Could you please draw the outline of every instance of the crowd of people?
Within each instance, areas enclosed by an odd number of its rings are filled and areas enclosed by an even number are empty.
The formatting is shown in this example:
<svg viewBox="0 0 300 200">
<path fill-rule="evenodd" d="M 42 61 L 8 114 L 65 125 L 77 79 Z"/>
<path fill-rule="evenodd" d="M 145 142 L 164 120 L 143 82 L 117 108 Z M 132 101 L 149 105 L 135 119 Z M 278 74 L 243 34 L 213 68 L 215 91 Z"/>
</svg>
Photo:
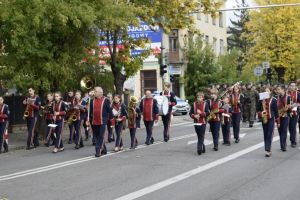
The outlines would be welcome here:
<svg viewBox="0 0 300 200">
<path fill-rule="evenodd" d="M 166 97 L 168 101 L 167 113 L 161 114 L 161 106 L 149 90 L 145 91 L 145 96 L 139 101 L 137 97 L 131 95 L 128 107 L 123 103 L 121 95 L 103 94 L 102 87 L 95 87 L 83 96 L 81 91 L 69 91 L 67 97 L 63 100 L 61 92 L 47 93 L 47 101 L 43 103 L 32 87 L 28 89 L 28 95 L 23 102 L 25 107 L 24 118 L 27 124 L 27 133 L 26 149 L 29 150 L 39 146 L 39 138 L 35 131 L 37 119 L 40 115 L 46 121 L 47 129 L 44 141 L 45 147 L 54 146 L 52 152 L 56 153 L 64 151 L 63 136 L 64 124 L 68 124 L 69 132 L 67 137 L 69 145 L 74 143 L 74 149 L 84 148 L 84 141 L 92 137 L 92 142 L 95 147 L 95 157 L 107 154 L 105 142 L 115 142 L 114 152 L 122 151 L 124 147 L 122 133 L 125 127 L 129 127 L 130 137 L 130 149 L 135 149 L 138 144 L 136 133 L 137 128 L 140 128 L 141 120 L 144 122 L 146 134 L 145 145 L 152 145 L 154 141 L 152 132 L 154 124 L 158 121 L 160 112 L 163 125 L 163 138 L 166 143 L 170 138 L 170 125 L 172 117 L 172 107 L 176 105 L 175 93 L 171 91 L 171 83 L 165 83 L 164 88 L 160 95 Z M 223 145 L 231 146 L 231 128 L 235 144 L 240 142 L 240 122 L 248 122 L 250 129 L 257 119 L 262 122 L 264 137 L 266 156 L 271 157 L 271 147 L 275 124 L 277 124 L 280 140 L 280 147 L 283 152 L 287 150 L 287 132 L 290 132 L 291 147 L 295 148 L 297 144 L 297 123 L 300 129 L 299 109 L 300 105 L 300 94 L 297 89 L 297 83 L 292 82 L 288 85 L 255 85 L 251 84 L 243 85 L 239 83 L 232 85 L 215 85 L 208 87 L 206 91 L 195 91 L 195 101 L 191 103 L 190 116 L 194 122 L 194 127 L 198 138 L 197 149 L 198 156 L 205 152 L 204 140 L 207 129 L 211 132 L 213 140 L 213 148 L 215 152 L 219 150 L 219 135 L 222 131 Z M 9 107 L 4 103 L 4 99 L 0 95 L 0 153 L 4 147 L 4 152 L 8 152 L 7 137 L 7 125 L 9 117 Z"/>
</svg>

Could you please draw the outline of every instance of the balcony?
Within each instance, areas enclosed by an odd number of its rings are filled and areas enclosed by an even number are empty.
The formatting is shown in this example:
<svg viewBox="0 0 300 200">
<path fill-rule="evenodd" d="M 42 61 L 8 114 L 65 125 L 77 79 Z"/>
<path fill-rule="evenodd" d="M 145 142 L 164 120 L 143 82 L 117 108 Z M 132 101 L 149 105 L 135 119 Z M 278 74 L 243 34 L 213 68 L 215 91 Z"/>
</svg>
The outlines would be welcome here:
<svg viewBox="0 0 300 200">
<path fill-rule="evenodd" d="M 168 60 L 170 64 L 179 63 L 183 63 L 183 62 L 180 56 L 180 51 L 178 50 L 174 50 L 176 51 L 170 51 L 168 54 Z"/>
</svg>

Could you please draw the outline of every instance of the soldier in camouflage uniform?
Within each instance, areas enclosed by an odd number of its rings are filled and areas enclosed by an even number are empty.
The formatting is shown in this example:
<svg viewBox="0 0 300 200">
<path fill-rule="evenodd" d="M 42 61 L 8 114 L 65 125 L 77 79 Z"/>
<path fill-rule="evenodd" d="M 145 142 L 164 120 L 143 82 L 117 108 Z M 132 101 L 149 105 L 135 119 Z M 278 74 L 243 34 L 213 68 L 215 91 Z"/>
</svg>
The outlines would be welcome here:
<svg viewBox="0 0 300 200">
<path fill-rule="evenodd" d="M 255 89 L 252 85 L 248 85 L 247 88 L 247 89 L 244 94 L 244 113 L 245 119 L 243 119 L 244 122 L 247 121 L 245 122 L 249 121 L 249 127 L 253 127 L 253 124 L 255 119 L 256 111 L 257 93 Z"/>
</svg>

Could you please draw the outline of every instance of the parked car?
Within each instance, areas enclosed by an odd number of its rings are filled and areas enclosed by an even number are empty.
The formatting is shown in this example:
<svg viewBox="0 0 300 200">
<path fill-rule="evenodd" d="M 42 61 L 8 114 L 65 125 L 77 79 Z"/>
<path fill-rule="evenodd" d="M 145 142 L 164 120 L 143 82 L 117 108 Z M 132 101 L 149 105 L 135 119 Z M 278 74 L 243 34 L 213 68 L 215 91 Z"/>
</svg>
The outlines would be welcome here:
<svg viewBox="0 0 300 200">
<path fill-rule="evenodd" d="M 186 115 L 190 110 L 190 106 L 187 101 L 183 100 L 176 96 L 175 99 L 176 97 L 177 104 L 178 105 L 174 106 L 173 105 L 172 112 L 174 115 L 179 114 Z M 154 98 L 154 96 L 158 96 L 160 95 L 160 91 L 154 91 L 152 94 Z"/>
<path fill-rule="evenodd" d="M 187 101 L 184 100 L 179 98 L 179 97 L 176 96 L 177 105 L 173 106 L 172 113 L 175 114 L 179 114 L 186 115 L 190 110 L 190 106 Z"/>
</svg>

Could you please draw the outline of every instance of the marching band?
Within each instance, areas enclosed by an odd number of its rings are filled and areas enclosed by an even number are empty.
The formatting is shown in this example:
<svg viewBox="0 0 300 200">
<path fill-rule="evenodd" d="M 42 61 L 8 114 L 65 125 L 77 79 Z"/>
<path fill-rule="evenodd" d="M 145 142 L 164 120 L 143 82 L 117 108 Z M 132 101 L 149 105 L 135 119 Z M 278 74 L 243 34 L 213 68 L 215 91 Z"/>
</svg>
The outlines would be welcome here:
<svg viewBox="0 0 300 200">
<path fill-rule="evenodd" d="M 145 144 L 150 145 L 154 143 L 153 128 L 161 116 L 163 127 L 163 138 L 166 143 L 170 138 L 170 127 L 173 106 L 177 104 L 175 92 L 171 91 L 171 83 L 164 83 L 164 90 L 160 93 L 158 98 L 152 94 L 150 90 L 146 91 L 144 97 L 140 100 L 134 96 L 129 97 L 128 109 L 124 103 L 120 95 L 111 95 L 103 96 L 103 88 L 90 85 L 83 98 L 81 91 L 69 91 L 67 99 L 63 101 L 61 92 L 47 93 L 47 101 L 42 106 L 39 98 L 32 87 L 28 89 L 29 96 L 22 102 L 25 106 L 24 118 L 26 119 L 28 132 L 27 137 L 27 149 L 29 150 L 39 145 L 37 132 L 35 130 L 38 114 L 45 120 L 47 127 L 44 144 L 48 147 L 53 145 L 53 153 L 64 151 L 63 138 L 64 123 L 66 122 L 69 127 L 68 143 L 75 143 L 75 150 L 83 147 L 84 135 L 86 142 L 91 134 L 96 157 L 107 154 L 106 143 L 115 141 L 115 152 L 122 151 L 124 147 L 123 138 L 123 132 L 127 120 L 127 125 L 130 135 L 130 149 L 135 149 L 138 145 L 136 134 L 137 129 L 140 128 L 140 120 L 144 121 L 146 135 Z M 234 143 L 240 143 L 240 125 L 242 121 L 249 121 L 249 128 L 253 127 L 254 120 L 257 116 L 262 125 L 265 148 L 265 156 L 270 157 L 272 153 L 271 149 L 275 126 L 277 125 L 280 141 L 280 148 L 284 153 L 287 149 L 287 135 L 289 130 L 291 147 L 295 148 L 297 144 L 297 122 L 300 130 L 300 122 L 299 118 L 300 98 L 296 83 L 292 82 L 288 87 L 281 85 L 273 87 L 256 88 L 252 85 L 242 86 L 238 83 L 226 88 L 221 95 L 217 87 L 210 88 L 207 93 L 203 91 L 198 91 L 195 96 L 195 101 L 191 103 L 189 114 L 193 121 L 194 128 L 198 138 L 197 147 L 197 154 L 200 155 L 206 152 L 204 141 L 206 131 L 211 132 L 213 140 L 213 151 L 219 151 L 219 136 L 222 130 L 223 146 L 231 146 L 231 127 L 232 127 Z M 0 154 L 4 146 L 4 152 L 8 152 L 7 137 L 7 127 L 9 116 L 9 107 L 4 103 L 4 99 L 0 95 Z"/>
</svg>

